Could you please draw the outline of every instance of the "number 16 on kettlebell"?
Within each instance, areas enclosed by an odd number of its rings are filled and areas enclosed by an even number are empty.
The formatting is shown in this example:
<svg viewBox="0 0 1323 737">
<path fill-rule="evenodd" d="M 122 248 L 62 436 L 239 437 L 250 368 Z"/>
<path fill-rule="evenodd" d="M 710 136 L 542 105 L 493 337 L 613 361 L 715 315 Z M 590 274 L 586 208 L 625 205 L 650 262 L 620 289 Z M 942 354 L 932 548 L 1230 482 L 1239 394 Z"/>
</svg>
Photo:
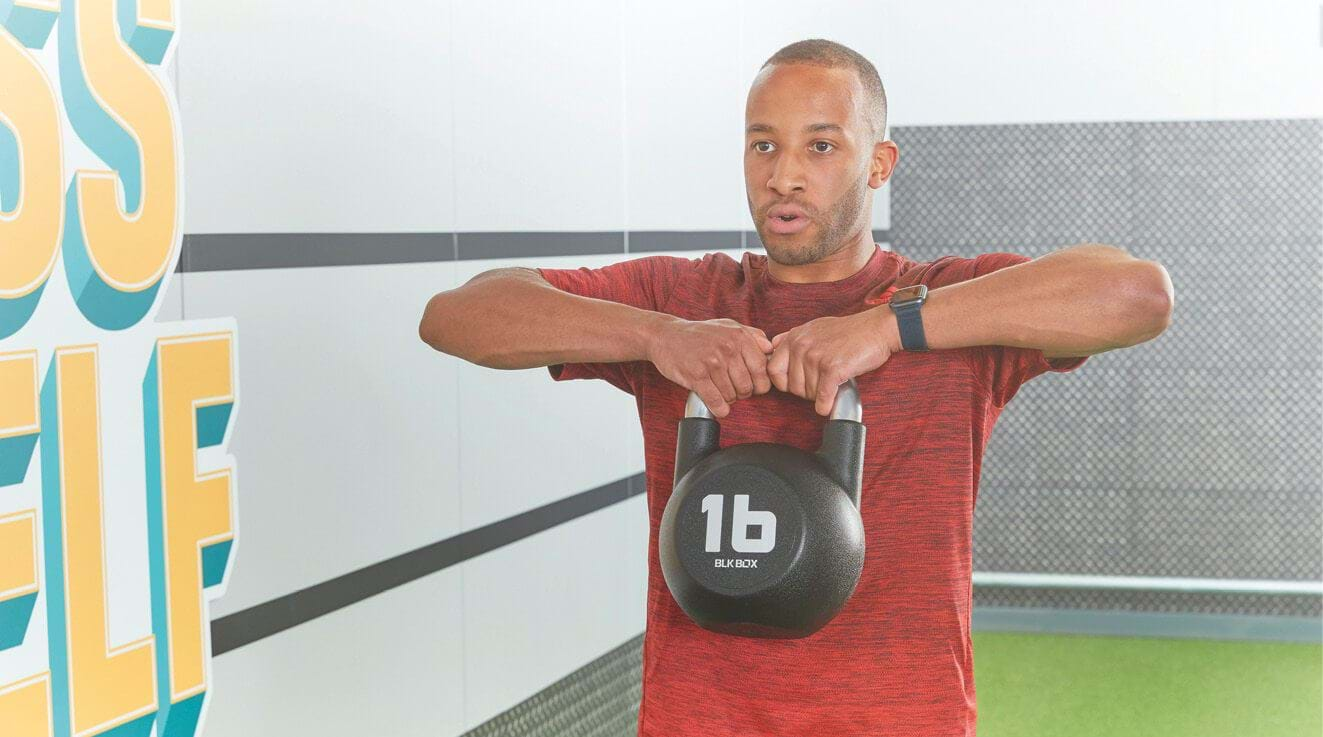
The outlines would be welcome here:
<svg viewBox="0 0 1323 737">
<path fill-rule="evenodd" d="M 720 427 L 698 395 L 691 392 L 678 431 L 674 487 L 660 523 L 659 554 L 664 580 L 678 604 L 694 622 L 708 630 L 733 635 L 762 638 L 804 638 L 824 627 L 839 611 L 855 590 L 864 562 L 864 534 L 859 510 L 865 433 L 857 388 L 853 379 L 840 386 L 831 415 L 824 427 L 821 447 L 813 453 L 778 443 L 745 443 L 719 449 Z"/>
</svg>

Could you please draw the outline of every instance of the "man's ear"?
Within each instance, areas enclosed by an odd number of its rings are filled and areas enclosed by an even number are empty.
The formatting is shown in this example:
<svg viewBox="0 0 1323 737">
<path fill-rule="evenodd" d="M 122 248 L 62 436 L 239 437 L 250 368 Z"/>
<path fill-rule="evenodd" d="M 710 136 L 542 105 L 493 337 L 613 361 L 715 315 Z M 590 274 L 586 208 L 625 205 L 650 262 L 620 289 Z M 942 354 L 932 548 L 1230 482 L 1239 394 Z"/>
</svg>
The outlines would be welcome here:
<svg viewBox="0 0 1323 737">
<path fill-rule="evenodd" d="M 879 189 L 892 175 L 899 157 L 899 148 L 892 140 L 885 140 L 874 144 L 870 165 L 869 186 L 874 189 Z"/>
</svg>

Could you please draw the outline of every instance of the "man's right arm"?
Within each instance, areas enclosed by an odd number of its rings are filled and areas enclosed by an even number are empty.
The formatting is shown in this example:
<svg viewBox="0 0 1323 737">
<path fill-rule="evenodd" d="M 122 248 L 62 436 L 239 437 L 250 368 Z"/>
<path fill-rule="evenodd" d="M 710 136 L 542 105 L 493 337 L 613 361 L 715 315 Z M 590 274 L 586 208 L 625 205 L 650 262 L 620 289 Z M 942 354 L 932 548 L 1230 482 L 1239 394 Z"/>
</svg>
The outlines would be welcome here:
<svg viewBox="0 0 1323 737">
<path fill-rule="evenodd" d="M 489 368 L 520 369 L 571 363 L 588 364 L 650 361 L 667 380 L 698 393 L 715 416 L 724 417 L 735 400 L 771 390 L 765 366 L 772 347 L 764 332 L 727 318 L 693 321 L 620 302 L 583 296 L 555 287 L 533 268 L 509 267 L 481 273 L 461 287 L 434 295 L 426 306 L 419 328 L 420 337 L 434 349 Z M 625 263 L 636 268 L 638 261 Z"/>
<path fill-rule="evenodd" d="M 481 272 L 459 288 L 437 293 L 428 301 L 419 325 L 419 337 L 434 349 L 485 367 L 499 369 L 525 369 L 572 362 L 616 362 L 649 360 L 648 347 L 654 332 L 663 324 L 680 318 L 615 302 L 580 296 L 559 289 L 547 282 L 534 268 L 508 267 Z"/>
</svg>

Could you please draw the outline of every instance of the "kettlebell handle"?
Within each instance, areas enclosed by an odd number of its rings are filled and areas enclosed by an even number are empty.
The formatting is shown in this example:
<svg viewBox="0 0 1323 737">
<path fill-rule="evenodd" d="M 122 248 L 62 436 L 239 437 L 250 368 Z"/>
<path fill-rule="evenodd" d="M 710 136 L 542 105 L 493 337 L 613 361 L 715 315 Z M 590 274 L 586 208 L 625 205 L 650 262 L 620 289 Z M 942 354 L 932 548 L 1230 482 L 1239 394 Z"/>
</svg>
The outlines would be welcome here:
<svg viewBox="0 0 1323 737">
<path fill-rule="evenodd" d="M 862 408 L 855 379 L 851 378 L 839 386 L 829 419 L 833 420 L 844 419 L 862 423 Z M 701 417 L 709 419 L 715 419 L 710 410 L 696 392 L 691 391 L 688 397 L 685 408 L 685 417 Z"/>
</svg>

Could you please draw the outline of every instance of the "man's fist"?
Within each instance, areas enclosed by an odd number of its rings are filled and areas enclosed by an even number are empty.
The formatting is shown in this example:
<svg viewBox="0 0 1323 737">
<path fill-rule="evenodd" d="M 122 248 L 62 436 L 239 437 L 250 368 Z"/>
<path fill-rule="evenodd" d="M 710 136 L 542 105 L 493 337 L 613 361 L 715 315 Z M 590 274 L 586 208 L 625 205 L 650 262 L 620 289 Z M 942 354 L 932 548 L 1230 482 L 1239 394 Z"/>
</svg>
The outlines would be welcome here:
<svg viewBox="0 0 1323 737">
<path fill-rule="evenodd" d="M 896 349 L 889 336 L 896 334 L 895 319 L 888 308 L 875 309 L 846 316 L 818 318 L 775 336 L 771 341 L 774 349 L 767 366 L 768 375 L 778 389 L 814 401 L 816 413 L 827 417 L 831 412 L 839 384 L 882 366 Z"/>
<path fill-rule="evenodd" d="M 726 318 L 701 321 L 678 320 L 663 323 L 649 343 L 648 358 L 666 378 L 683 387 L 698 394 L 715 417 L 725 417 L 735 400 L 770 391 L 771 383 L 767 370 L 767 359 L 773 348 L 763 331 Z"/>
</svg>

